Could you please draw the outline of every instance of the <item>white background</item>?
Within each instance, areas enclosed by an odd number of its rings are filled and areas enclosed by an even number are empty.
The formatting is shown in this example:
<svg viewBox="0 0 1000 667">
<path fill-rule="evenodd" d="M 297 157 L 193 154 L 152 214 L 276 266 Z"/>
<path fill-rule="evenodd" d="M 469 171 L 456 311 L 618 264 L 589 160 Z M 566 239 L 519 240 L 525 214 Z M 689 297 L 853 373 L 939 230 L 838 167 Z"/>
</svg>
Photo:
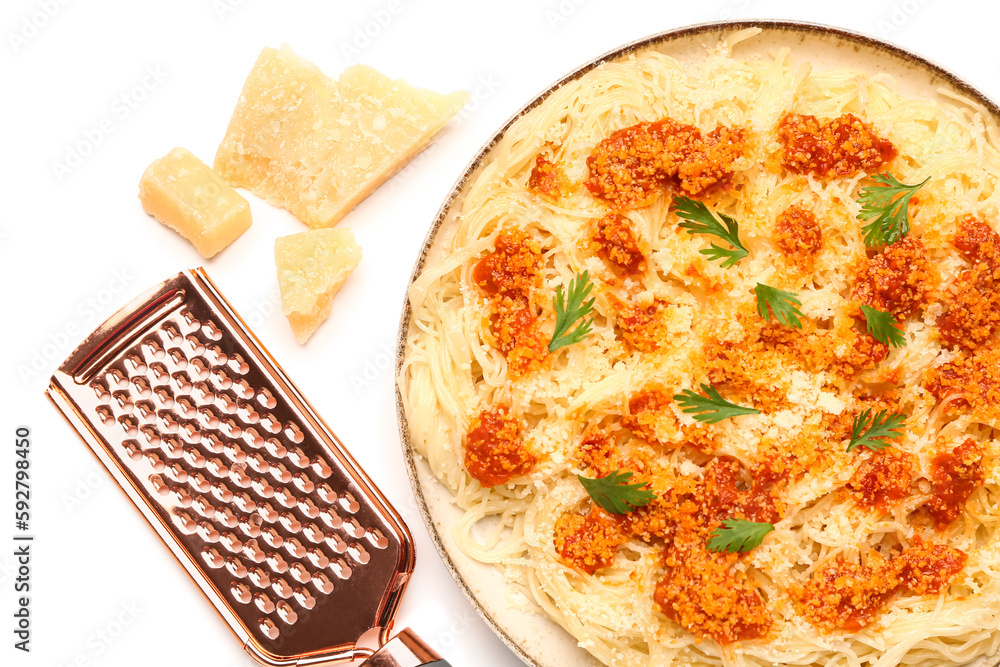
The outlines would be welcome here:
<svg viewBox="0 0 1000 667">
<path fill-rule="evenodd" d="M 605 51 L 648 34 L 694 23 L 731 18 L 791 18 L 826 23 L 879 36 L 922 54 L 963 76 L 995 99 L 1000 98 L 1000 57 L 997 52 L 998 3 L 933 0 L 803 1 L 729 0 L 618 2 L 607 0 L 520 0 L 494 4 L 464 0 L 287 1 L 241 0 L 4 0 L 0 11 L 1 191 L 0 242 L 3 372 L 0 399 L 0 665 L 205 665 L 235 667 L 253 663 L 83 444 L 42 396 L 48 377 L 86 333 L 138 293 L 182 269 L 203 264 L 241 314 L 407 520 L 417 542 L 418 566 L 396 622 L 413 627 L 456 666 L 520 664 L 472 610 L 438 558 L 413 503 L 400 451 L 393 400 L 392 349 L 408 277 L 422 240 L 441 202 L 478 148 L 506 118 L 557 78 Z M 472 102 L 413 168 L 395 177 L 344 218 L 365 251 L 362 264 L 336 299 L 332 316 L 303 348 L 295 344 L 275 296 L 272 239 L 306 229 L 299 221 L 249 194 L 255 224 L 220 256 L 206 262 L 185 241 L 144 214 L 136 198 L 138 178 L 148 163 L 181 144 L 210 164 L 247 73 L 261 48 L 287 43 L 333 77 L 352 62 L 367 62 L 391 76 L 443 92 L 464 88 L 474 93 Z M 33 637 L 31 654 L 14 651 L 13 442 L 16 425 L 32 427 Z"/>
</svg>

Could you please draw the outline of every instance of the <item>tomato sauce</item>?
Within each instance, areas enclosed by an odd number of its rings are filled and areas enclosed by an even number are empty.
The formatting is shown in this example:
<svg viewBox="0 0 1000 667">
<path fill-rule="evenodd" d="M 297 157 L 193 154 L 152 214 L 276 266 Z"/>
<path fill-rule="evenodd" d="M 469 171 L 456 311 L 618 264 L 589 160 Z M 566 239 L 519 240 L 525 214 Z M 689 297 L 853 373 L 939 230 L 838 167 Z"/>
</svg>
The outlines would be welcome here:
<svg viewBox="0 0 1000 667">
<path fill-rule="evenodd" d="M 667 574 L 657 582 L 653 599 L 664 614 L 697 637 L 708 637 L 722 644 L 765 637 L 774 623 L 770 613 L 752 581 L 731 566 L 742 557 L 738 554 L 712 552 L 705 547 L 713 531 L 728 517 L 760 522 L 776 522 L 779 518 L 768 484 L 760 480 L 749 480 L 749 473 L 739 461 L 730 457 L 716 457 L 707 464 L 703 481 L 686 497 L 674 499 L 675 509 L 667 514 L 668 529 L 664 561 Z"/>
<path fill-rule="evenodd" d="M 470 475 L 485 487 L 490 487 L 506 483 L 515 477 L 524 475 L 531 471 L 537 461 L 537 456 L 522 442 L 520 421 L 511 415 L 508 408 L 498 407 L 490 410 L 485 410 L 474 418 L 464 444 L 463 464 Z"/>
<path fill-rule="evenodd" d="M 839 557 L 820 567 L 814 575 L 805 585 L 790 592 L 800 611 L 812 624 L 827 630 L 844 630 L 854 632 L 866 627 L 878 617 L 886 603 L 901 589 L 908 589 L 919 595 L 936 594 L 943 590 L 965 566 L 968 557 L 964 552 L 945 545 L 928 545 L 918 537 L 914 545 L 898 554 L 887 558 L 874 551 L 869 553 L 866 563 L 862 564 Z"/>
<path fill-rule="evenodd" d="M 941 409 L 947 415 L 970 410 L 979 417 L 991 420 L 1000 419 L 1000 343 L 993 340 L 972 351 L 961 349 L 957 351 L 954 358 L 944 364 L 928 369 L 925 376 L 925 387 L 941 401 Z"/>
<path fill-rule="evenodd" d="M 621 518 L 610 514 L 595 505 L 587 516 L 572 514 L 565 514 L 556 522 L 554 543 L 557 552 L 565 563 L 591 574 L 610 565 L 618 547 L 628 539 L 628 535 L 623 528 Z"/>
<path fill-rule="evenodd" d="M 669 339 L 669 331 L 666 319 L 667 309 L 671 304 L 664 299 L 656 298 L 650 305 L 626 304 L 621 308 L 617 322 L 623 340 L 633 348 L 645 352 L 653 352 L 661 348 L 664 341 Z"/>
<path fill-rule="evenodd" d="M 591 174 L 585 184 L 592 194 L 616 210 L 640 207 L 649 204 L 664 188 L 675 188 L 693 196 L 699 196 L 714 187 L 727 185 L 735 170 L 734 162 L 746 155 L 749 149 L 749 132 L 745 129 L 720 126 L 705 136 L 696 127 L 665 118 L 659 121 L 641 123 L 615 132 L 596 146 L 586 161 Z"/>
<path fill-rule="evenodd" d="M 781 160 L 784 165 L 796 173 L 810 173 L 818 176 L 831 177 L 851 176 L 861 171 L 872 173 L 877 171 L 899 153 L 891 142 L 879 136 L 868 123 L 849 113 L 833 118 L 818 119 L 814 116 L 790 113 L 786 113 L 779 122 L 776 130 L 778 139 L 782 146 Z"/>
<path fill-rule="evenodd" d="M 629 219 L 618 213 L 611 213 L 598 220 L 593 239 L 601 256 L 618 272 L 627 276 L 631 276 L 644 272 L 646 268 L 646 262 L 645 255 L 636 236 Z"/>
<path fill-rule="evenodd" d="M 994 265 L 1000 262 L 1000 235 L 989 225 L 971 216 L 966 216 L 959 224 L 959 229 L 951 243 L 973 264 L 984 263 Z"/>
<path fill-rule="evenodd" d="M 522 229 L 514 227 L 503 230 L 497 237 L 493 251 L 473 266 L 472 280 L 489 300 L 491 312 L 490 320 L 496 346 L 505 356 L 512 374 L 516 376 L 540 367 L 548 354 L 547 343 L 540 330 L 534 302 L 535 294 L 540 285 L 541 251 L 539 244 Z"/>
<path fill-rule="evenodd" d="M 669 571 L 656 585 L 653 596 L 654 602 L 665 616 L 699 638 L 708 637 L 723 645 L 766 637 L 774 621 L 763 599 L 745 575 L 738 575 L 730 566 L 739 558 L 733 554 L 712 553 L 701 547 L 671 548 L 665 561 Z"/>
<path fill-rule="evenodd" d="M 883 510 L 891 504 L 908 496 L 911 489 L 914 465 L 912 455 L 895 449 L 888 449 L 872 453 L 870 458 L 861 463 L 848 485 L 855 493 L 858 504 L 863 507 Z"/>
<path fill-rule="evenodd" d="M 993 338 L 1000 327 L 1000 254 L 1000 236 L 988 225 L 971 217 L 963 219 L 952 244 L 974 265 L 959 275 L 952 288 L 954 295 L 950 300 L 946 314 L 940 319 L 939 330 L 945 343 L 953 347 L 975 349 Z"/>
<path fill-rule="evenodd" d="M 538 155 L 528 181 L 528 190 L 552 202 L 558 201 L 564 195 L 569 193 L 570 185 L 568 180 L 560 166 L 551 162 L 544 155 Z"/>
<path fill-rule="evenodd" d="M 779 250 L 794 263 L 804 270 L 811 270 L 816 256 L 822 248 L 823 237 L 821 228 L 813 212 L 798 205 L 792 205 L 782 211 L 777 217 L 775 227 L 775 236 Z"/>
<path fill-rule="evenodd" d="M 951 451 L 942 452 L 936 455 L 932 461 L 933 495 L 927 506 L 930 513 L 937 523 L 938 527 L 942 528 L 961 514 L 967 500 L 977 488 L 983 484 L 985 477 L 982 462 L 982 450 L 974 440 L 969 439 Z"/>
<path fill-rule="evenodd" d="M 854 297 L 862 303 L 878 310 L 890 312 L 900 321 L 904 320 L 920 307 L 931 300 L 939 279 L 937 272 L 930 263 L 926 247 L 920 240 L 912 236 L 907 237 L 888 246 L 872 258 L 863 260 L 857 269 L 858 277 Z"/>
<path fill-rule="evenodd" d="M 679 477 L 652 502 L 620 516 L 610 515 L 593 505 L 587 515 L 566 513 L 557 522 L 553 541 L 562 562 L 592 574 L 611 564 L 618 547 L 634 536 L 648 542 L 660 539 L 665 546 L 663 563 L 667 574 L 655 585 L 654 601 L 664 614 L 698 637 L 709 637 L 724 644 L 766 636 L 772 624 L 771 615 L 752 581 L 731 566 L 743 556 L 707 550 L 707 540 L 723 519 L 732 517 L 771 523 L 779 518 L 768 485 L 752 480 L 746 468 L 734 457 L 715 457 L 707 462 L 703 477 Z M 656 394 L 649 394 L 640 401 L 656 403 Z"/>
<path fill-rule="evenodd" d="M 491 296 L 499 293 L 521 295 L 525 295 L 538 286 L 541 263 L 541 250 L 537 242 L 530 238 L 526 231 L 512 226 L 502 231 L 495 240 L 494 250 L 475 265 L 473 272 L 473 280 L 485 294 Z"/>
<path fill-rule="evenodd" d="M 918 538 L 914 546 L 906 550 L 899 556 L 904 565 L 900 572 L 901 584 L 920 595 L 937 594 L 947 586 L 964 567 L 968 559 L 968 555 L 961 551 L 946 545 L 925 543 Z"/>
</svg>

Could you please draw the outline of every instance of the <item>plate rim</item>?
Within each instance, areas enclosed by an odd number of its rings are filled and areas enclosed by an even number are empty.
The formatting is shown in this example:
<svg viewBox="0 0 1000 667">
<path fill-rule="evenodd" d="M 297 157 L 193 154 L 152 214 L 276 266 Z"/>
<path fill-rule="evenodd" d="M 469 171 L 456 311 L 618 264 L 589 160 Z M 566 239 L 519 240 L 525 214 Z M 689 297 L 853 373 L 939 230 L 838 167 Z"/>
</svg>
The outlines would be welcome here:
<svg viewBox="0 0 1000 667">
<path fill-rule="evenodd" d="M 1000 105 L 968 81 L 937 62 L 896 44 L 863 32 L 821 23 L 783 19 L 734 19 L 691 24 L 654 33 L 609 50 L 573 69 L 533 97 L 509 117 L 476 152 L 450 190 L 438 210 L 424 240 L 407 283 L 397 334 L 394 373 L 395 407 L 401 447 L 411 488 L 423 523 L 441 559 L 454 581 L 478 614 L 504 644 L 529 667 L 545 667 L 528 654 L 494 619 L 477 598 L 469 584 L 458 570 L 431 515 L 418 475 L 416 457 L 410 441 L 408 423 L 403 405 L 399 382 L 405 355 L 405 347 L 411 314 L 409 297 L 410 289 L 424 268 L 430 249 L 452 205 L 482 161 L 515 122 L 544 101 L 555 91 L 565 84 L 608 62 L 661 43 L 707 33 L 735 31 L 756 28 L 830 36 L 847 42 L 881 51 L 932 73 L 960 92 L 980 104 L 1000 121 Z M 1000 667 L 1000 656 L 994 656 L 992 667 Z"/>
</svg>

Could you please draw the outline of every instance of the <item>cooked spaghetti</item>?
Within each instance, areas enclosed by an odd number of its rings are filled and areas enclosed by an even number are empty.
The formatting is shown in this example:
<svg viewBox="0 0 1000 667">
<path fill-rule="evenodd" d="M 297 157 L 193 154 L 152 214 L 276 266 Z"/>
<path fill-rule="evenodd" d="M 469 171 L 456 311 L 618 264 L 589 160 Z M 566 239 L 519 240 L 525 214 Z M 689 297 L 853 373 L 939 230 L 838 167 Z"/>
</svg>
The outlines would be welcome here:
<svg viewBox="0 0 1000 667">
<path fill-rule="evenodd" d="M 813 71 L 786 49 L 749 61 L 734 60 L 724 43 L 690 69 L 653 49 L 598 67 L 564 84 L 509 127 L 455 204 L 458 214 L 441 229 L 410 295 L 411 316 L 399 383 L 412 444 L 465 513 L 452 537 L 467 555 L 500 568 L 531 609 L 551 618 L 607 665 L 862 666 L 961 665 L 1000 647 L 1000 481 L 993 427 L 1000 418 L 1000 239 L 996 231 L 1000 152 L 979 108 L 964 99 L 950 104 L 900 97 L 890 77 L 851 70 Z M 892 241 L 866 245 L 859 197 L 880 172 L 921 187 L 908 203 L 908 225 Z M 623 473 L 649 496 L 618 513 L 597 502 L 580 480 L 608 480 Z M 686 199 L 701 203 L 718 219 L 739 224 L 733 243 L 685 228 L 677 206 Z M 590 331 L 565 331 L 574 283 L 589 277 L 595 300 Z M 770 531 L 745 550 L 709 547 L 736 520 Z M 715 420 L 684 411 L 683 400 L 708 401 L 711 392 L 743 411 Z M 757 304 L 757 285 L 794 295 L 802 317 L 779 321 L 780 303 Z M 899 430 L 855 446 L 880 418 L 899 418 Z M 869 332 L 876 315 L 897 324 L 896 341 Z"/>
</svg>

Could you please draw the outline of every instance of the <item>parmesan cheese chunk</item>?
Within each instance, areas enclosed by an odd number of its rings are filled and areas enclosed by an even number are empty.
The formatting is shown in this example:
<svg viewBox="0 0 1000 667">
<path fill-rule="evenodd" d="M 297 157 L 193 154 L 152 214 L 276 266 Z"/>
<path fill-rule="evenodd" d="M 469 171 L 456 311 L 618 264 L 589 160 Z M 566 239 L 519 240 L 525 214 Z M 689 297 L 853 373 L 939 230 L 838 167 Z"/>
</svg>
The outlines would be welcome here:
<svg viewBox="0 0 1000 667">
<path fill-rule="evenodd" d="M 285 46 L 280 50 L 264 49 L 247 79 L 215 161 L 215 167 L 232 185 L 245 187 L 274 204 L 286 208 L 313 228 L 330 227 L 394 173 L 412 159 L 468 100 L 468 93 L 459 92 L 443 95 L 411 86 L 400 80 L 394 81 L 367 66 L 357 65 L 346 69 L 336 82 Z"/>
<path fill-rule="evenodd" d="M 199 159 L 184 148 L 176 148 L 165 156 L 153 162 L 144 172 L 139 185 L 139 197 L 145 211 L 189 240 L 204 258 L 212 257 L 235 240 L 250 227 L 252 220 L 248 202 Z"/>
<path fill-rule="evenodd" d="M 275 259 L 283 311 L 299 344 L 304 344 L 321 323 L 328 317 L 332 309 L 332 300 L 352 272 L 356 269 L 361 259 L 361 248 L 356 244 L 351 229 L 325 229 L 308 231 L 279 238 L 275 242 Z"/>
</svg>

